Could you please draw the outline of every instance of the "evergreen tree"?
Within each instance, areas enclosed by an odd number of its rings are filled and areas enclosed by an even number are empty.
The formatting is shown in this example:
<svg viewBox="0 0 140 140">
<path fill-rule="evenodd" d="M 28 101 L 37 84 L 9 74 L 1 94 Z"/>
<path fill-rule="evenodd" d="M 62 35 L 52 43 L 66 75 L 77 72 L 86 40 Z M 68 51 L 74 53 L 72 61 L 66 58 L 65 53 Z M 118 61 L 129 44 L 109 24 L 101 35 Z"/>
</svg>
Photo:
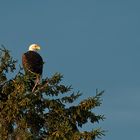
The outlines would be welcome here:
<svg viewBox="0 0 140 140">
<path fill-rule="evenodd" d="M 100 120 L 104 120 L 104 116 L 93 113 L 93 109 L 101 105 L 101 100 L 100 98 L 103 92 L 99 92 L 97 91 L 95 96 L 82 100 L 79 104 L 73 103 L 81 94 L 78 92 L 73 92 L 71 86 L 67 86 L 61 83 L 63 76 L 58 73 L 55 74 L 51 77 L 42 79 L 42 82 L 37 86 L 33 93 L 32 90 L 32 82 L 28 75 L 25 75 L 22 69 L 20 68 L 19 72 L 16 73 L 16 66 L 17 62 L 11 56 L 8 50 L 2 47 L 0 50 L 0 140 L 94 140 L 104 135 L 104 131 L 99 128 L 95 129 L 95 128 L 91 131 L 81 131 L 80 127 L 83 127 L 83 125 L 90 122 L 94 125 L 95 123 L 99 123 Z M 17 74 L 12 78 L 8 79 L 8 75 L 15 73 Z"/>
</svg>

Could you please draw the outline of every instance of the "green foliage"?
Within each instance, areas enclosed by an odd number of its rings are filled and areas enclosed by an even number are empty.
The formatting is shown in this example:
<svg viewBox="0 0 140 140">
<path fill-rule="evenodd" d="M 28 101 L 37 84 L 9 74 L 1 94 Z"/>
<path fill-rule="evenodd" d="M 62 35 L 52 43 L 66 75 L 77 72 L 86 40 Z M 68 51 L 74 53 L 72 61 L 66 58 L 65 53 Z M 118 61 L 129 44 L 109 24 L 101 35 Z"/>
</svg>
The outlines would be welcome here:
<svg viewBox="0 0 140 140">
<path fill-rule="evenodd" d="M 97 91 L 95 96 L 89 98 L 82 101 L 77 105 L 71 105 L 81 94 L 78 92 L 72 92 L 71 86 L 66 86 L 61 83 L 63 76 L 58 73 L 54 74 L 51 78 L 42 79 L 42 82 L 37 86 L 33 93 L 32 91 L 33 85 L 31 84 L 32 82 L 28 75 L 23 74 L 21 69 L 14 78 L 8 79 L 7 73 L 15 73 L 16 65 L 15 67 L 16 61 L 10 56 L 9 51 L 4 48 L 0 49 L 0 139 L 3 140 L 11 139 L 16 140 L 78 140 L 94 140 L 104 135 L 104 131 L 101 129 L 94 129 L 91 131 L 81 131 L 80 128 L 85 124 L 91 122 L 91 124 L 99 123 L 100 120 L 104 120 L 104 116 L 93 113 L 93 109 L 101 105 L 101 101 L 100 98 L 103 92 L 99 92 Z"/>
</svg>

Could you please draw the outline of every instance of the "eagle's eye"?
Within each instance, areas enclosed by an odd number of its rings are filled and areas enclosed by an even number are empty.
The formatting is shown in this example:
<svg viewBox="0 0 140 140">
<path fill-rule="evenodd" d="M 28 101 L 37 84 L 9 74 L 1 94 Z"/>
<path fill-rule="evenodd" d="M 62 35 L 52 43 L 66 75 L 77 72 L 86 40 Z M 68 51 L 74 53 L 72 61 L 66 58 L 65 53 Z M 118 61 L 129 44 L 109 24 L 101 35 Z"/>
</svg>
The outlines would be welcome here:
<svg viewBox="0 0 140 140">
<path fill-rule="evenodd" d="M 37 51 L 38 47 L 36 44 L 34 47 Z"/>
</svg>

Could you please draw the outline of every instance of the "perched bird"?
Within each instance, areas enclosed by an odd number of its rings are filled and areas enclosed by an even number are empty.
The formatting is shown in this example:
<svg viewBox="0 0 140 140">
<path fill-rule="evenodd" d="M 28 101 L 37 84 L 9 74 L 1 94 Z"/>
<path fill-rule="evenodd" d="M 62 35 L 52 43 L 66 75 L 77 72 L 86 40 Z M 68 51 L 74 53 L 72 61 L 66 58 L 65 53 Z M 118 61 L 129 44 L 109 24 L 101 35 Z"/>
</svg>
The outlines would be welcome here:
<svg viewBox="0 0 140 140">
<path fill-rule="evenodd" d="M 26 75 L 27 73 L 30 77 L 30 75 L 35 78 L 32 79 L 35 79 L 34 86 L 32 90 L 32 93 L 37 85 L 38 84 L 39 84 L 41 76 L 42 76 L 43 68 L 43 63 L 44 63 L 42 58 L 39 53 L 36 52 L 39 50 L 40 50 L 40 46 L 38 46 L 37 44 L 33 44 L 29 46 L 29 50 L 25 53 L 22 56 L 22 62 L 25 73 Z"/>
</svg>

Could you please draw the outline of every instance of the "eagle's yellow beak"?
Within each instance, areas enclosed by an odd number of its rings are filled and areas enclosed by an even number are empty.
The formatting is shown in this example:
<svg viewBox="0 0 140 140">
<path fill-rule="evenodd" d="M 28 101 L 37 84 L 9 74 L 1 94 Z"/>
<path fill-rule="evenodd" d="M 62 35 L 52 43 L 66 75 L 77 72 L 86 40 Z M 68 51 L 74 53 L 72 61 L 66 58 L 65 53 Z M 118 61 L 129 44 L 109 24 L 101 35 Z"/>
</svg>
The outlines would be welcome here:
<svg viewBox="0 0 140 140">
<path fill-rule="evenodd" d="M 35 48 L 35 50 L 40 50 L 42 48 L 40 46 L 36 45 Z"/>
</svg>

